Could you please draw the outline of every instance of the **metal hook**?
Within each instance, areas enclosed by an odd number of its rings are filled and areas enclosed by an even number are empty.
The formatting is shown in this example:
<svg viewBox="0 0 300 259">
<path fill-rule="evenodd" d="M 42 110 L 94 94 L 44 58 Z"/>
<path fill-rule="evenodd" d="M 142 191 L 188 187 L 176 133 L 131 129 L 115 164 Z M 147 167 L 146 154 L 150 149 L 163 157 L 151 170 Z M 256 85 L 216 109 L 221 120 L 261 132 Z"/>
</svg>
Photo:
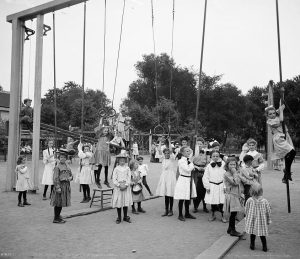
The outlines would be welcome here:
<svg viewBox="0 0 300 259">
<path fill-rule="evenodd" d="M 29 37 L 35 34 L 35 31 L 25 26 L 23 26 L 25 30 L 26 36 L 27 37 L 23 40 L 29 40 Z"/>
<path fill-rule="evenodd" d="M 43 27 L 44 33 L 43 31 L 43 36 L 47 36 L 47 32 L 51 30 L 51 27 L 47 25 L 44 24 Z"/>
</svg>

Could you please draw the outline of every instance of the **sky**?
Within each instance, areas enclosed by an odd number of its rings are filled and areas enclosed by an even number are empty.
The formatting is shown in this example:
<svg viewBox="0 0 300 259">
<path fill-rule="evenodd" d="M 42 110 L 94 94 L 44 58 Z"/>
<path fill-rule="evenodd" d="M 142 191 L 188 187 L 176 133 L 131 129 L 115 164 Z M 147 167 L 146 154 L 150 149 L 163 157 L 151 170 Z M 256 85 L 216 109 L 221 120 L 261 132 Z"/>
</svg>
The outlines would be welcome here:
<svg viewBox="0 0 300 259">
<path fill-rule="evenodd" d="M 209 75 L 216 75 L 223 74 L 222 83 L 232 83 L 245 93 L 254 86 L 266 86 L 269 80 L 279 81 L 276 16 L 275 0 L 208 0 L 203 65 L 203 71 Z M 153 47 L 151 23 L 151 0 L 126 0 L 126 4 L 115 99 L 114 104 L 117 109 L 124 98 L 126 98 L 130 83 L 138 78 L 134 65 L 138 61 L 142 60 L 142 55 L 153 53 Z M 71 81 L 81 84 L 82 76 L 83 3 L 56 12 L 56 45 L 57 87 L 62 87 L 64 82 Z M 204 0 L 175 0 L 174 50 L 173 55 L 176 65 L 199 71 L 201 46 Z M 292 78 L 300 74 L 300 0 L 278 0 L 279 6 L 282 62 L 283 80 Z M 104 0 L 88 0 L 87 5 L 86 61 L 85 88 L 102 90 L 103 37 L 104 17 Z M 1 33 L 0 48 L 0 83 L 8 92 L 10 88 L 11 42 L 11 24 L 6 21 L 6 16 L 13 13 L 47 2 L 47 0 L 0 0 L 0 29 Z M 108 98 L 112 99 L 120 31 L 123 0 L 109 0 L 107 6 L 106 65 L 104 91 Z M 171 52 L 172 0 L 153 0 L 154 8 L 154 20 L 156 47 L 156 54 Z M 34 98 L 34 82 L 35 36 L 29 41 L 25 41 L 24 46 L 23 77 L 23 98 Z M 44 37 L 43 56 L 42 96 L 53 86 L 53 69 L 52 30 Z M 52 27 L 52 13 L 45 15 L 44 23 Z M 36 24 L 35 20 L 26 22 L 26 26 L 35 30 Z"/>
</svg>

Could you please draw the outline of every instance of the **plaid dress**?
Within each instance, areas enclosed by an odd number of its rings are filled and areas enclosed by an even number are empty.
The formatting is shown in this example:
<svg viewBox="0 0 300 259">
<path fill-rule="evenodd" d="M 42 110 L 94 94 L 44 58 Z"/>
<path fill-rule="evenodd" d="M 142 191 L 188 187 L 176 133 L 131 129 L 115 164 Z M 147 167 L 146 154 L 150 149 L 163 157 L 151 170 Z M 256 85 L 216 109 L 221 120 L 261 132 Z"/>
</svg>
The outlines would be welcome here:
<svg viewBox="0 0 300 259">
<path fill-rule="evenodd" d="M 247 200 L 245 208 L 246 216 L 246 220 L 245 231 L 249 234 L 253 234 L 259 236 L 268 236 L 268 226 L 271 222 L 271 209 L 270 205 L 268 201 L 262 197 L 257 198 L 251 197 Z"/>
</svg>

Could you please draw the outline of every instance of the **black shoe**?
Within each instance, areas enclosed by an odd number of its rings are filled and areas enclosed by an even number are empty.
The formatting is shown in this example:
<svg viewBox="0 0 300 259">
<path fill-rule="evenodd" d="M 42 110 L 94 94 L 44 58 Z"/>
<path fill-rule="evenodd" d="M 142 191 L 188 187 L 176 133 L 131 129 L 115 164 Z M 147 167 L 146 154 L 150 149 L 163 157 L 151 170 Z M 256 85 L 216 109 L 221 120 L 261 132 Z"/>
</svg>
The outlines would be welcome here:
<svg viewBox="0 0 300 259">
<path fill-rule="evenodd" d="M 82 198 L 84 199 L 79 203 L 86 203 L 86 198 Z"/>
<path fill-rule="evenodd" d="M 91 199 L 91 197 L 87 197 L 87 201 L 88 203 Z"/>
<path fill-rule="evenodd" d="M 19 207 L 24 207 L 24 206 L 20 201 L 18 204 Z"/>
<path fill-rule="evenodd" d="M 238 237 L 242 236 L 242 233 L 238 232 L 235 230 L 231 230 L 230 235 L 230 236 L 234 236 Z"/>
<path fill-rule="evenodd" d="M 126 217 L 125 218 L 124 216 L 123 221 L 130 223 L 131 223 L 130 217 L 128 216 Z"/>
<path fill-rule="evenodd" d="M 116 224 L 120 224 L 121 223 L 121 219 L 119 218 L 117 218 L 116 223 Z"/>
<path fill-rule="evenodd" d="M 43 195 L 43 200 L 47 200 L 46 195 Z"/>
<path fill-rule="evenodd" d="M 205 213 L 209 213 L 209 210 L 207 208 L 203 208 L 203 210 Z"/>
<path fill-rule="evenodd" d="M 146 213 L 146 211 L 144 209 L 140 208 L 138 208 L 138 212 L 142 213 Z"/>
<path fill-rule="evenodd" d="M 63 220 L 58 219 L 54 219 L 53 222 L 53 223 L 62 224 L 66 222 Z"/>
<path fill-rule="evenodd" d="M 255 245 L 254 244 L 250 244 L 250 248 L 251 250 L 255 250 Z"/>
<path fill-rule="evenodd" d="M 227 234 L 230 234 L 231 232 L 231 228 L 228 228 L 227 230 Z"/>
<path fill-rule="evenodd" d="M 140 214 L 134 209 L 132 209 L 132 213 L 134 214 L 138 214 L 136 215 Z"/>
<path fill-rule="evenodd" d="M 27 202 L 27 200 L 23 202 L 23 205 L 31 205 L 31 204 Z"/>
<path fill-rule="evenodd" d="M 97 187 L 100 189 L 102 189 L 102 186 L 100 182 L 96 182 Z"/>
<path fill-rule="evenodd" d="M 163 217 L 168 216 L 168 211 L 167 209 L 163 215 L 160 215 Z"/>
<path fill-rule="evenodd" d="M 194 208 L 193 213 L 197 213 L 198 212 L 198 208 Z"/>
<path fill-rule="evenodd" d="M 108 188 L 112 188 L 111 187 L 108 181 L 104 181 L 104 183 Z"/>
<path fill-rule="evenodd" d="M 265 252 L 267 252 L 268 251 L 267 246 L 263 246 L 263 249 L 261 249 Z"/>
<path fill-rule="evenodd" d="M 178 216 L 178 219 L 181 221 L 185 221 L 185 218 L 182 216 Z"/>
<path fill-rule="evenodd" d="M 171 209 L 168 214 L 168 216 L 173 216 L 173 211 Z"/>
<path fill-rule="evenodd" d="M 186 214 L 185 217 L 186 218 L 192 219 L 196 219 L 196 217 L 194 217 L 194 216 L 190 214 Z"/>
</svg>

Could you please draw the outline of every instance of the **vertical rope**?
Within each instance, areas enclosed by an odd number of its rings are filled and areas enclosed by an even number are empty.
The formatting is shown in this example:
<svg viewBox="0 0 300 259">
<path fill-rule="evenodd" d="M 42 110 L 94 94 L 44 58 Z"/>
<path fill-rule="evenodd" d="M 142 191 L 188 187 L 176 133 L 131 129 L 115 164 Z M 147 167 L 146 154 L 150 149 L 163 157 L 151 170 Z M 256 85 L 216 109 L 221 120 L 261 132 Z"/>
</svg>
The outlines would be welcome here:
<svg viewBox="0 0 300 259">
<path fill-rule="evenodd" d="M 107 0 L 105 0 L 104 5 L 104 43 L 103 41 L 104 46 L 103 51 L 103 69 L 102 67 L 103 75 L 102 88 L 102 92 L 104 92 L 105 82 L 105 70 L 106 54 L 106 16 L 107 4 Z"/>
<path fill-rule="evenodd" d="M 83 48 L 82 65 L 82 98 L 81 115 L 81 133 L 83 136 L 84 126 L 84 99 L 85 81 L 85 50 L 86 32 L 86 2 L 84 2 L 84 15 L 83 20 L 84 24 L 83 29 Z"/>
<path fill-rule="evenodd" d="M 121 22 L 120 34 L 119 39 L 118 52 L 117 57 L 117 61 L 115 73 L 114 84 L 113 95 L 112 102 L 112 106 L 113 108 L 115 94 L 116 84 L 118 72 L 119 60 L 120 51 L 122 36 L 123 29 L 124 15 L 125 10 L 126 0 L 123 1 L 123 6 Z"/>
<path fill-rule="evenodd" d="M 155 87 L 156 103 L 156 107 L 158 107 L 158 80 L 157 65 L 156 48 L 155 38 L 154 21 L 154 11 L 153 0 L 151 0 L 151 5 L 152 23 L 152 35 L 153 45 L 154 57 L 155 75 L 155 81 L 154 83 Z M 158 124 L 160 123 L 159 112 L 158 110 Z"/>
<path fill-rule="evenodd" d="M 31 73 L 31 39 L 29 36 L 29 57 L 28 68 L 29 66 L 28 71 L 28 76 L 27 89 L 28 93 L 27 91 L 27 98 L 29 98 L 29 91 L 30 81 L 31 77 L 30 79 Z M 31 26 L 32 28 L 32 23 L 33 23 L 31 19 Z"/>
<path fill-rule="evenodd" d="M 56 40 L 55 35 L 56 37 L 55 22 L 55 13 L 53 12 L 53 50 L 53 74 L 54 92 L 54 127 L 55 125 L 54 134 L 54 138 L 55 150 L 59 149 L 57 147 L 57 97 L 56 78 Z"/>
</svg>

